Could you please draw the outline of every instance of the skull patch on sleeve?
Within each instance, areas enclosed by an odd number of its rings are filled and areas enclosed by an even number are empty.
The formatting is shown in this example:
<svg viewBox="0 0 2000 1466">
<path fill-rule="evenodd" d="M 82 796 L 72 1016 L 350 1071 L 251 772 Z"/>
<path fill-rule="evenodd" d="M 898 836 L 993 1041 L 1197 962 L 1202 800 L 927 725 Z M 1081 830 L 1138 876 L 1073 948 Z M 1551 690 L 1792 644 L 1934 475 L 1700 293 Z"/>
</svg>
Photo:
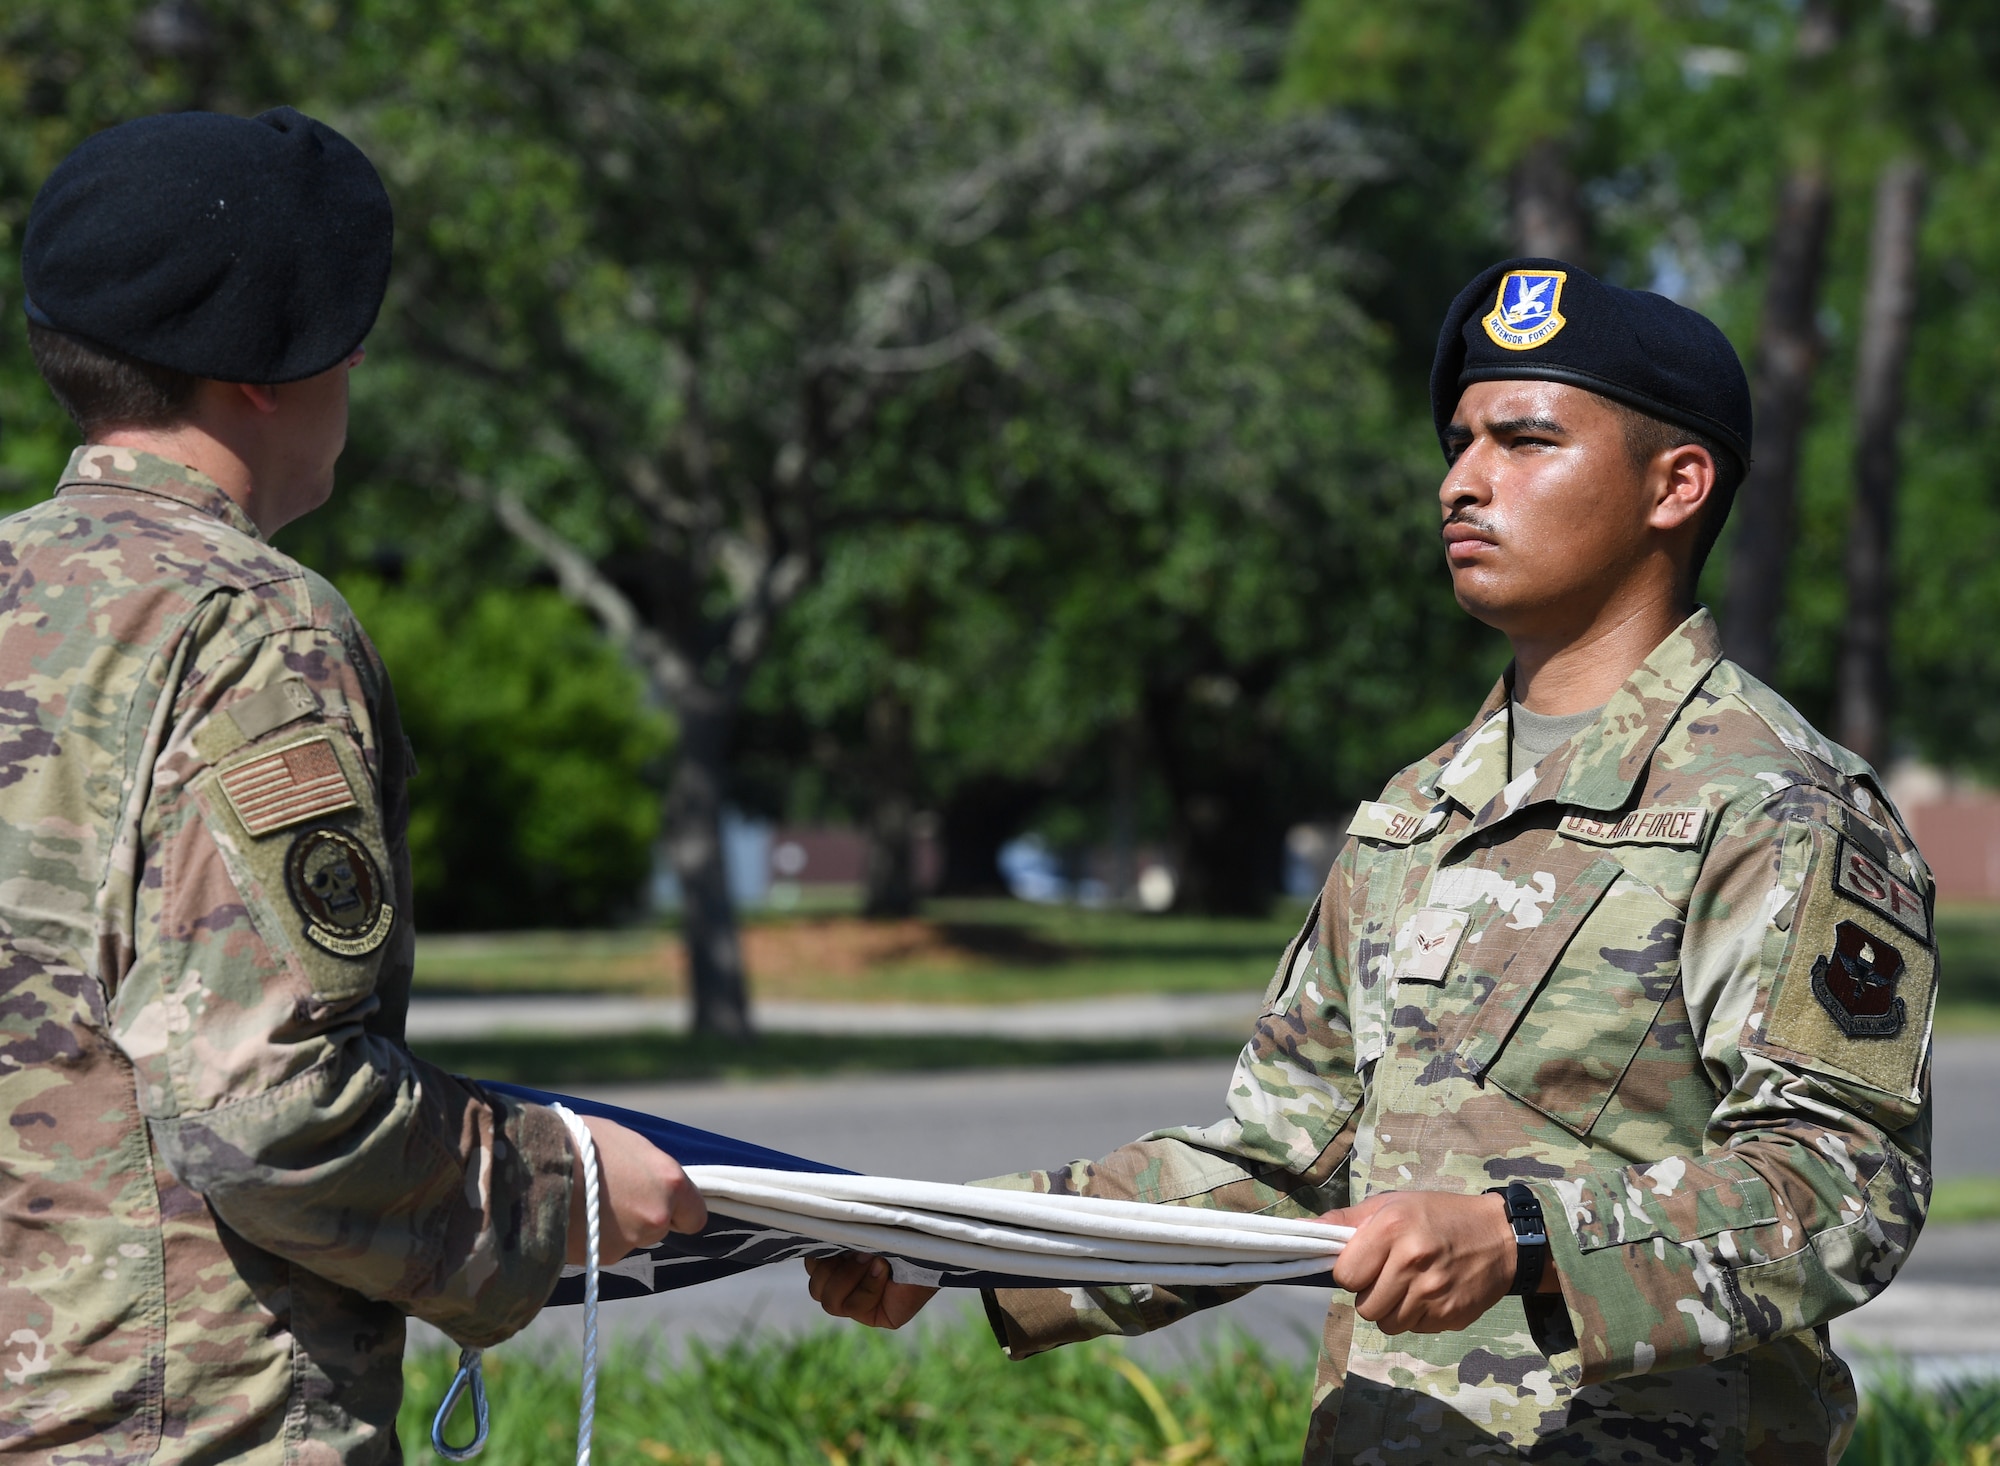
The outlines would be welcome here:
<svg viewBox="0 0 2000 1466">
<path fill-rule="evenodd" d="M 358 957 L 373 951 L 385 942 L 394 924 L 394 908 L 384 898 L 384 882 L 377 863 L 362 842 L 342 829 L 323 827 L 303 831 L 293 841 L 285 861 L 285 884 L 291 900 L 304 919 L 304 936 L 323 950 L 344 957 Z"/>
</svg>

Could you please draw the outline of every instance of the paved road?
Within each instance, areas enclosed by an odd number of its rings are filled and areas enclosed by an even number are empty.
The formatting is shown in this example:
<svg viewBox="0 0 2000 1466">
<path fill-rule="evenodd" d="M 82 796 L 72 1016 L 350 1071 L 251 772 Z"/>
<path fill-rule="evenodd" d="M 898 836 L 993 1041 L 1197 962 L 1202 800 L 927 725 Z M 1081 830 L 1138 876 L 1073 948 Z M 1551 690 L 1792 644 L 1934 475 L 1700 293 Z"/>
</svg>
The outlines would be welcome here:
<svg viewBox="0 0 2000 1466">
<path fill-rule="evenodd" d="M 1936 1114 L 1936 1164 L 1939 1175 L 2000 1175 L 2000 1035 L 1942 1036 L 1936 1043 L 1934 1066 L 1934 1099 Z"/>
<path fill-rule="evenodd" d="M 963 1004 L 761 1002 L 756 1007 L 757 1024 L 766 1031 L 841 1034 L 975 1036 L 1035 1039 L 1094 1037 L 1113 1032 L 1137 1038 L 1216 1033 L 1247 1034 L 1256 1014 L 1259 992 L 1242 993 L 1140 994 L 1057 1002 L 979 1005 Z M 473 1039 L 508 1034 L 583 1036 L 649 1031 L 680 1032 L 687 1028 L 688 1006 L 684 999 L 594 995 L 463 996 L 430 995 L 412 999 L 405 1033 L 412 1042 Z"/>
<path fill-rule="evenodd" d="M 1153 1126 L 1214 1119 L 1229 1075 L 1228 1062 L 1206 1060 L 1150 1065 L 790 1082 L 767 1084 L 623 1086 L 591 1091 L 592 1096 L 863 1171 L 956 1181 L 1102 1153 Z M 1931 1229 L 1898 1282 L 1877 1301 L 1835 1326 L 1849 1357 L 1883 1348 L 1932 1359 L 1938 1367 L 2000 1369 L 2000 1224 Z M 606 1306 L 605 1323 L 613 1332 L 645 1335 L 672 1353 L 696 1336 L 716 1343 L 746 1330 L 816 1328 L 826 1322 L 806 1296 L 801 1269 L 770 1268 L 675 1295 Z M 1937 1059 L 1939 1174 L 2000 1174 L 2000 1037 L 1941 1039 Z M 1310 1354 L 1316 1342 L 1325 1299 L 1312 1289 L 1273 1287 L 1139 1343 L 1139 1354 L 1174 1359 L 1199 1350 L 1225 1330 L 1237 1327 L 1288 1353 Z M 551 1341 L 574 1336 L 575 1309 L 547 1314 L 529 1333 Z"/>
</svg>

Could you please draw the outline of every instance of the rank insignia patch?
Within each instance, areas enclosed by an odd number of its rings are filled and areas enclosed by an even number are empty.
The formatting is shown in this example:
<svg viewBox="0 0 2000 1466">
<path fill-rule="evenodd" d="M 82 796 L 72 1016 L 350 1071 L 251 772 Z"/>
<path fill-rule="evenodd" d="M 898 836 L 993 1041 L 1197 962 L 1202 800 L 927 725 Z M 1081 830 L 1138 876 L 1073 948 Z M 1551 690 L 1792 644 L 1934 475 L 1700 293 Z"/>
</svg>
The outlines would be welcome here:
<svg viewBox="0 0 2000 1466">
<path fill-rule="evenodd" d="M 1834 951 L 1817 959 L 1811 973 L 1812 991 L 1837 1026 L 1850 1038 L 1892 1038 L 1902 1032 L 1906 1019 L 1905 1001 L 1896 992 L 1905 967 L 1903 956 L 1892 946 L 1845 919 L 1836 924 Z"/>
<path fill-rule="evenodd" d="M 216 777 L 225 796 L 250 836 L 261 837 L 288 826 L 357 806 L 356 800 L 330 739 L 323 734 L 281 747 L 222 770 Z"/>
<path fill-rule="evenodd" d="M 1567 324 L 1559 309 L 1565 271 L 1527 269 L 1510 271 L 1501 278 L 1495 308 L 1481 321 L 1487 336 L 1496 344 L 1508 350 L 1529 350 L 1550 340 Z"/>
<path fill-rule="evenodd" d="M 1415 911 L 1397 935 L 1395 946 L 1397 956 L 1395 972 L 1399 982 L 1442 984 L 1469 919 L 1468 913 L 1459 910 L 1427 907 Z"/>
<path fill-rule="evenodd" d="M 304 831 L 295 838 L 285 862 L 286 891 L 305 921 L 303 934 L 319 948 L 342 957 L 362 957 L 384 944 L 394 924 L 395 910 L 385 899 L 381 870 L 362 842 L 342 829 L 322 828 Z"/>
</svg>

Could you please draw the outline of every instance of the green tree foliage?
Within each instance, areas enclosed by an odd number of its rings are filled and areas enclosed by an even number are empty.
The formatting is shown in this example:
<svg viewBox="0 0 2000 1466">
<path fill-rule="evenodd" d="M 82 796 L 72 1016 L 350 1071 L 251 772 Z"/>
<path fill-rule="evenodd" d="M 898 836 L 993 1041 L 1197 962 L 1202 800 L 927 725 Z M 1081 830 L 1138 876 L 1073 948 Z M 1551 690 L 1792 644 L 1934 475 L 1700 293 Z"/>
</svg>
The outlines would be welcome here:
<svg viewBox="0 0 2000 1466">
<path fill-rule="evenodd" d="M 1268 122 L 1261 96 L 1227 73 L 1206 78 L 1207 137 L 1178 151 L 1164 185 L 1099 211 L 1068 247 L 1092 289 L 1090 312 L 1017 335 L 1026 367 L 941 381 L 884 425 L 883 444 L 863 468 L 889 484 L 936 476 L 935 503 L 959 508 L 843 538 L 760 688 L 760 707 L 790 710 L 822 735 L 793 744 L 851 753 L 872 784 L 900 771 L 930 801 L 996 778 L 1093 802 L 1090 834 L 1105 834 L 1105 789 L 1119 749 L 1132 746 L 1150 772 L 1163 835 L 1179 848 L 1189 903 L 1214 910 L 1256 910 L 1275 888 L 1283 825 L 1361 798 L 1421 740 L 1444 734 L 1493 670 L 1489 644 L 1454 611 L 1435 565 L 1432 442 L 1402 432 L 1407 419 L 1383 388 L 1384 334 L 1354 308 L 1331 227 L 1355 184 L 1380 166 L 1352 129 Z M 907 739 L 919 758 L 870 742 L 886 734 Z"/>
<path fill-rule="evenodd" d="M 999 788 L 1101 838 L 1120 769 L 1138 768 L 1139 805 L 1185 855 L 1191 899 L 1226 908 L 1260 900 L 1285 821 L 1335 812 L 1452 727 L 1500 661 L 1496 643 L 1452 608 L 1428 525 L 1437 467 L 1423 387 L 1439 310 L 1472 270 L 1567 211 L 1595 266 L 1621 283 L 1658 284 L 1717 316 L 1751 357 L 1780 177 L 1826 158 L 1837 199 L 1778 680 L 1815 716 L 1830 708 L 1852 470 L 1852 364 L 1871 181 L 1889 157 L 1914 153 L 1933 171 L 1900 494 L 1897 738 L 1937 759 L 2000 768 L 2000 663 L 1976 634 L 2000 597 L 1993 349 L 2000 308 L 1990 90 L 1996 24 L 1968 0 L 1499 0 L 1487 6 L 1307 0 L 1273 97 L 1278 37 L 1247 12 L 1183 0 L 697 3 L 693 0 L 362 0 L 273 7 L 256 0 L 16 0 L 0 18 L 0 293 L 14 310 L 19 231 L 39 178 L 90 130 L 159 107 L 302 105 L 352 132 L 382 164 L 400 213 L 396 281 L 363 373 L 342 500 L 285 542 L 350 584 L 387 550 L 412 567 L 404 589 L 361 588 L 421 734 L 432 888 L 470 904 L 512 890 L 577 920 L 629 901 L 659 732 L 605 665 L 583 657 L 542 592 L 507 600 L 547 571 L 598 618 L 677 722 L 676 847 L 713 862 L 713 819 L 745 750 L 760 800 L 862 816 L 892 845 L 918 807 L 957 809 Z M 0 492 L 43 493 L 70 440 L 10 330 L 0 336 Z M 699 957 L 729 975 L 726 901 L 696 923 Z M 502 830 L 480 769 L 510 767 L 507 802 L 538 813 Z M 1801 46 L 1801 27 L 1824 13 L 1834 45 Z"/>
<path fill-rule="evenodd" d="M 1359 298 L 1407 344 L 1393 367 L 1406 390 L 1429 355 L 1417 326 L 1474 263 L 1452 253 L 1466 239 L 1488 258 L 1513 245 L 1508 209 L 1511 169 L 1537 135 L 1559 138 L 1575 176 L 1594 268 L 1622 284 L 1665 289 L 1717 318 L 1752 361 L 1779 183 L 1786 169 L 1825 166 L 1834 195 L 1834 228 L 1819 312 L 1825 362 L 1814 381 L 1774 680 L 1812 717 L 1831 727 L 1836 660 L 1847 602 L 1842 563 L 1854 482 L 1854 366 L 1873 188 L 1880 169 L 1898 155 L 1921 157 L 1933 171 L 1907 407 L 1895 556 L 1893 751 L 2000 774 L 2000 668 L 1975 630 L 1991 619 L 2000 518 L 1988 466 L 2000 448 L 1993 354 L 1996 268 L 1993 74 L 2000 35 L 1991 7 L 1945 0 L 1724 0 L 1720 3 L 1625 4 L 1623 0 L 1531 0 L 1483 7 L 1307 0 L 1288 60 L 1285 92 L 1294 105 L 1336 110 L 1379 129 L 1392 167 L 1347 213 L 1357 250 L 1400 239 L 1408 252 Z M 1725 540 L 1703 586 L 1718 601 L 1731 545 Z M 1404 277 L 1427 281 L 1414 301 Z"/>
<path fill-rule="evenodd" d="M 498 929 L 596 925 L 631 916 L 650 868 L 659 822 L 658 803 L 644 794 L 673 743 L 667 720 L 646 710 L 640 679 L 578 610 L 549 589 L 488 589 L 459 607 L 423 591 L 351 575 L 343 589 L 397 678 L 397 699 L 420 772 L 412 783 L 410 839 L 419 919 L 426 929 Z"/>
<path fill-rule="evenodd" d="M 361 492 L 355 483 L 382 461 L 364 423 L 348 463 L 339 507 L 287 533 L 284 544 L 337 576 L 395 673 L 402 712 L 424 773 L 412 786 L 412 839 L 419 917 L 426 929 L 588 924 L 628 916 L 639 904 L 659 823 L 651 788 L 673 741 L 664 720 L 648 709 L 638 680 L 579 613 L 552 593 L 493 576 L 477 529 L 441 515 L 419 495 Z M 247 114 L 285 100 L 341 118 L 340 83 L 356 81 L 343 67 L 364 66 L 345 33 L 355 17 L 331 6 L 189 5 L 85 1 L 8 6 L 0 20 L 0 305 L 18 322 L 20 233 L 35 189 L 51 167 L 90 132 L 133 116 L 197 104 Z M 17 324 L 0 331 L 0 501 L 9 508 L 46 495 L 77 437 L 36 377 Z M 369 554 L 386 549 L 439 569 L 423 588 L 392 588 L 366 575 Z M 378 390 L 406 388 L 409 379 L 390 366 Z"/>
</svg>

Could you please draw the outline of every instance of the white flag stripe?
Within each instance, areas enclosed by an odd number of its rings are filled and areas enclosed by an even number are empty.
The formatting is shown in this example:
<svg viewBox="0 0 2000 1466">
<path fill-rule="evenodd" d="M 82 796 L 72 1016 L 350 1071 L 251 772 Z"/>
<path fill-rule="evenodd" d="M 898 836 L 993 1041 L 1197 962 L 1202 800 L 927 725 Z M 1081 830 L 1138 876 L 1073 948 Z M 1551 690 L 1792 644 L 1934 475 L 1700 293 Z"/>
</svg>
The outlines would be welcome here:
<svg viewBox="0 0 2000 1466">
<path fill-rule="evenodd" d="M 252 802 L 268 802 L 290 796 L 312 796 L 330 789 L 346 790 L 346 782 L 343 776 L 336 774 L 307 783 L 246 788 L 231 784 L 231 793 L 240 800 Z"/>
<path fill-rule="evenodd" d="M 348 780 L 329 742 L 323 738 L 272 752 L 220 775 L 221 787 L 250 835 L 260 836 L 307 819 L 354 806 L 356 802 Z"/>
<path fill-rule="evenodd" d="M 276 808 L 286 807 L 296 803 L 319 803 L 331 798 L 338 800 L 347 798 L 344 782 L 308 790 L 289 790 L 253 799 L 238 798 L 238 807 L 248 812 L 263 812 Z"/>
<path fill-rule="evenodd" d="M 756 1168 L 693 1165 L 686 1172 L 708 1199 L 713 1212 L 831 1245 L 891 1254 L 945 1267 L 960 1267 L 1067 1282 L 1265 1282 L 1324 1273 L 1353 1230 L 1301 1219 L 1248 1216 L 1181 1207 L 910 1181 L 897 1178 L 769 1171 Z"/>
</svg>

